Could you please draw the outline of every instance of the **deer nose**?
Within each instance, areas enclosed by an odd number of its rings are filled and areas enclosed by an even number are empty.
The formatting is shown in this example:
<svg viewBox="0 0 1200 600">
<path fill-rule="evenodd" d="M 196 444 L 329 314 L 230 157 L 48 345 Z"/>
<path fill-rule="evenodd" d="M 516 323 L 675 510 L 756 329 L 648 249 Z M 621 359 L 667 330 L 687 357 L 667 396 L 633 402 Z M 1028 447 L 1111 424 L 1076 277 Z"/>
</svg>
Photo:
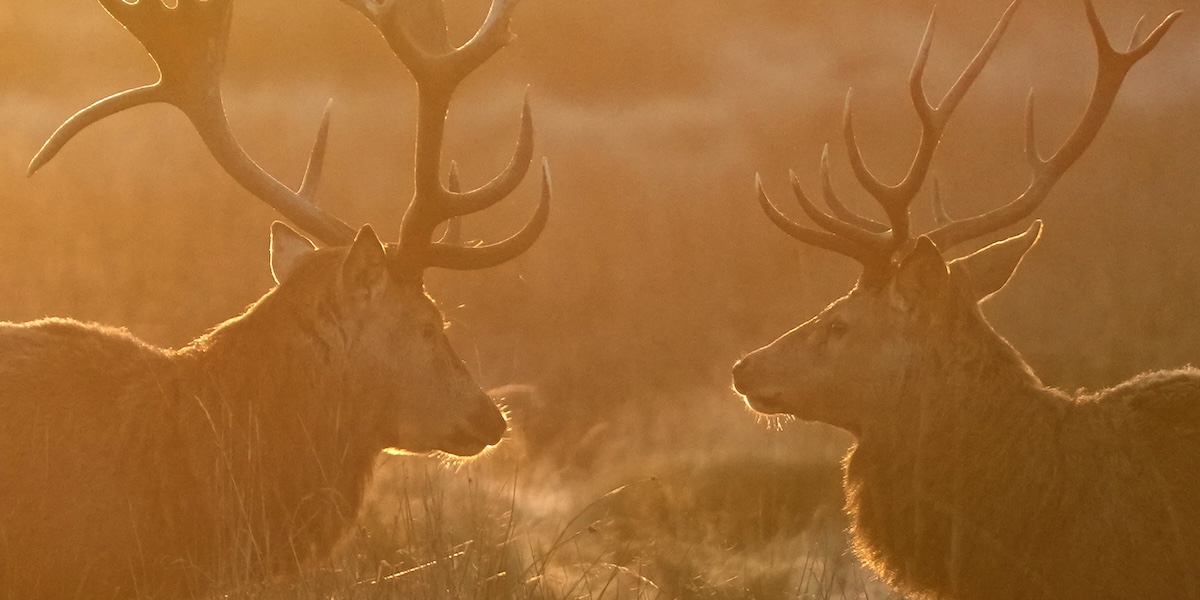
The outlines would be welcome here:
<svg viewBox="0 0 1200 600">
<path fill-rule="evenodd" d="M 493 404 L 489 398 L 489 407 L 477 421 L 482 438 L 492 445 L 496 444 L 502 439 L 508 428 L 508 424 L 502 412 Z"/>
<path fill-rule="evenodd" d="M 749 368 L 747 360 L 744 358 L 735 363 L 732 370 L 733 386 L 736 391 L 745 395 L 748 382 L 748 374 Z"/>
<path fill-rule="evenodd" d="M 491 398 L 485 395 L 481 395 L 477 408 L 466 419 L 465 428 L 475 440 L 488 445 L 493 445 L 499 442 L 507 430 L 508 424 L 503 414 Z"/>
</svg>

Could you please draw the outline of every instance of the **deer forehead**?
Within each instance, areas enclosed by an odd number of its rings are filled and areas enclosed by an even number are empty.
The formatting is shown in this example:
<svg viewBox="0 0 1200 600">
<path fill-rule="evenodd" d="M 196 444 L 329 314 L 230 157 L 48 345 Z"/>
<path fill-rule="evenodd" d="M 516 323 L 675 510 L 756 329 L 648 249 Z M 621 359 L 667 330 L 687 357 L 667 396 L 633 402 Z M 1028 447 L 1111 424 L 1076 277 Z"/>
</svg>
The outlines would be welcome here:
<svg viewBox="0 0 1200 600">
<path fill-rule="evenodd" d="M 315 305 L 332 303 L 345 304 L 350 301 L 339 293 L 339 287 L 346 285 L 342 278 L 342 266 L 347 254 L 347 248 L 319 249 L 300 259 L 292 276 L 277 288 L 276 293 L 286 296 L 293 301 Z M 369 304 L 376 308 L 389 310 L 424 320 L 441 321 L 441 314 L 431 298 L 426 294 L 421 279 L 397 276 L 389 273 L 382 294 Z"/>
</svg>

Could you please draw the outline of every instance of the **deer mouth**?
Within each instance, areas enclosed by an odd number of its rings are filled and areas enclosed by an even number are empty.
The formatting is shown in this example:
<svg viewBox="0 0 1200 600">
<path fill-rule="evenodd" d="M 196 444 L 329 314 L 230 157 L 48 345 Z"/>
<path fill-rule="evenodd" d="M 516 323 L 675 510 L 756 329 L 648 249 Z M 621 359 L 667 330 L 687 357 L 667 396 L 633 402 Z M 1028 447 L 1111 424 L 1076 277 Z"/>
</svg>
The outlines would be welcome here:
<svg viewBox="0 0 1200 600">
<path fill-rule="evenodd" d="M 745 401 L 748 407 L 757 412 L 764 414 L 780 414 L 785 412 L 783 397 L 783 393 L 772 393 L 770 394 L 760 394 L 744 395 Z"/>
<path fill-rule="evenodd" d="M 490 438 L 477 434 L 464 431 L 460 431 L 448 437 L 443 443 L 439 445 L 438 450 L 459 457 L 468 457 L 478 455 L 489 447 L 498 444 L 502 438 Z"/>
<path fill-rule="evenodd" d="M 437 449 L 455 456 L 466 457 L 477 455 L 489 447 L 499 444 L 507 430 L 507 422 L 502 413 L 491 406 L 492 410 L 472 422 L 458 426 L 443 439 Z"/>
<path fill-rule="evenodd" d="M 747 406 L 754 411 L 764 414 L 776 414 L 784 412 L 783 392 L 774 385 L 762 385 L 757 383 L 751 378 L 747 376 L 747 364 L 744 359 L 735 365 L 733 386 L 734 390 L 742 396 Z"/>
</svg>

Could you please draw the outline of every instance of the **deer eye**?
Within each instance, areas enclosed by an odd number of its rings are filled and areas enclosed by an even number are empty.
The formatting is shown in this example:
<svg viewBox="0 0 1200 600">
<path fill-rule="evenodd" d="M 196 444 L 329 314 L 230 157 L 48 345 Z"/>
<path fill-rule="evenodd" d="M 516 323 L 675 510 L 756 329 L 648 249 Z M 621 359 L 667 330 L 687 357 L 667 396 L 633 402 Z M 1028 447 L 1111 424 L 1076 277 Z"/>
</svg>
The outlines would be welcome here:
<svg viewBox="0 0 1200 600">
<path fill-rule="evenodd" d="M 831 337 L 839 337 L 844 334 L 845 334 L 848 329 L 848 325 L 843 321 L 839 319 L 832 319 L 828 326 L 828 332 Z"/>
<path fill-rule="evenodd" d="M 426 323 L 422 326 L 421 333 L 425 340 L 434 340 L 442 330 L 434 323 Z"/>
</svg>

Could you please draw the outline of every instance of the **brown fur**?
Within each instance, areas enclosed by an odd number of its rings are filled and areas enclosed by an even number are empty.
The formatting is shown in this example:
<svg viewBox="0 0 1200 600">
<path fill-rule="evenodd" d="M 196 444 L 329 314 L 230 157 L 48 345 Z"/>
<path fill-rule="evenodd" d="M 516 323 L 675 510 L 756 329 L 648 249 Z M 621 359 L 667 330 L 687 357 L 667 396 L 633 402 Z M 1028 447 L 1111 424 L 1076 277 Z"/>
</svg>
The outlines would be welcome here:
<svg viewBox="0 0 1200 600">
<path fill-rule="evenodd" d="M 385 448 L 470 454 L 499 439 L 505 424 L 497 408 L 470 378 L 442 335 L 441 317 L 416 281 L 391 276 L 382 265 L 383 250 L 373 235 L 355 248 L 305 252 L 283 282 L 246 311 L 179 350 L 164 350 L 144 344 L 124 331 L 57 318 L 0 327 L 0 598 L 104 598 L 202 592 L 210 587 L 286 572 L 326 557 L 353 523 L 377 454 Z"/>
<path fill-rule="evenodd" d="M 1074 397 L 1044 386 L 1010 346 L 991 329 L 979 310 L 970 277 L 956 269 L 952 277 L 932 246 L 920 246 L 885 286 L 857 288 L 806 324 L 738 363 L 734 382 L 753 408 L 827 422 L 853 432 L 858 442 L 845 461 L 845 487 L 855 546 L 859 556 L 892 584 L 921 598 L 995 599 L 1200 598 L 1200 371 L 1192 368 L 1143 374 L 1110 390 Z"/>
</svg>

